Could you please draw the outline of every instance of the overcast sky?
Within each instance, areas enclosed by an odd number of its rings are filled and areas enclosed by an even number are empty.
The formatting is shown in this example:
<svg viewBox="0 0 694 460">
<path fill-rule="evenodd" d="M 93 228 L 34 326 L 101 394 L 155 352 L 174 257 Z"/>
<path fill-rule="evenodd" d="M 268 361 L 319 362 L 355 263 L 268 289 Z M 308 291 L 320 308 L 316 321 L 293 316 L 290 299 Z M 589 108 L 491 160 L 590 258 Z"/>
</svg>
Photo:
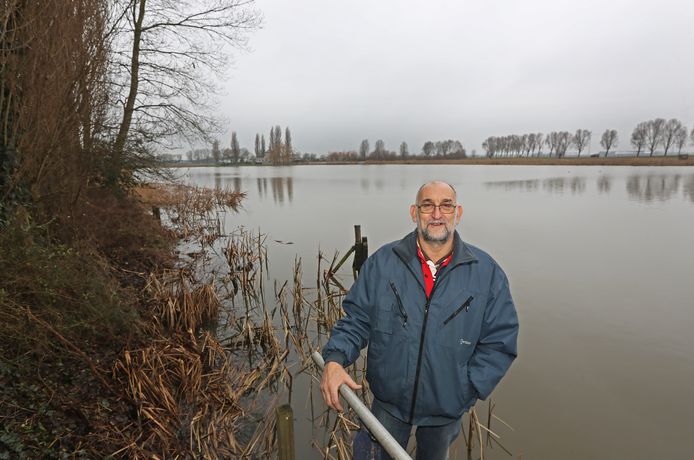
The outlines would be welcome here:
<svg viewBox="0 0 694 460">
<path fill-rule="evenodd" d="M 290 126 L 295 150 L 318 153 L 358 149 L 361 139 L 369 139 L 372 149 L 377 139 L 384 139 L 387 149 L 397 151 L 402 140 L 407 142 L 412 153 L 419 152 L 425 140 L 459 139 L 467 149 L 481 151 L 481 143 L 489 136 L 586 128 L 593 132 L 591 151 L 599 151 L 599 137 L 606 128 L 619 130 L 619 150 L 630 149 L 629 138 L 635 123 L 657 117 L 678 118 L 691 130 L 694 123 L 694 1 L 690 0 L 330 0 L 256 0 L 256 6 L 264 15 L 263 27 L 250 36 L 250 53 L 235 54 L 218 110 L 231 124 L 221 142 L 228 146 L 231 129 L 237 132 L 241 145 L 252 151 L 256 132 L 267 134 L 272 125 Z"/>
</svg>

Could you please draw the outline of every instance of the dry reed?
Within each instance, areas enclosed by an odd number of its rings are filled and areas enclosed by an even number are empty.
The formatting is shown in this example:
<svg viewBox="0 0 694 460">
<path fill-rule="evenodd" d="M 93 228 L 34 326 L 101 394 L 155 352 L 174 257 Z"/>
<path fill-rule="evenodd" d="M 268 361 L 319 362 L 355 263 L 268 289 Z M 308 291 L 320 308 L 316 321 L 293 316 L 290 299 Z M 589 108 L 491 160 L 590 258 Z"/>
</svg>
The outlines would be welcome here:
<svg viewBox="0 0 694 460">
<path fill-rule="evenodd" d="M 322 432 L 322 440 L 313 439 L 312 444 L 326 459 L 352 459 L 352 437 L 361 424 L 351 410 L 337 416 L 325 409 L 316 417 L 314 410 L 325 407 L 322 401 L 314 402 L 314 385 L 321 376 L 311 363 L 310 354 L 324 344 L 333 326 L 344 314 L 341 303 L 346 291 L 334 272 L 337 254 L 329 261 L 319 252 L 314 288 L 303 285 L 302 258 L 295 258 L 291 282 L 274 283 L 274 306 L 268 310 L 265 299 L 266 278 L 269 270 L 265 236 L 240 228 L 228 235 L 209 229 L 209 215 L 217 204 L 209 196 L 204 199 L 189 199 L 188 205 L 168 208 L 171 223 L 188 228 L 180 235 L 205 234 L 214 239 L 193 238 L 200 255 L 191 259 L 187 267 L 150 277 L 146 287 L 153 301 L 150 334 L 157 338 L 146 347 L 128 351 L 114 368 L 114 374 L 125 383 L 128 397 L 137 412 L 140 432 L 137 439 L 125 442 L 117 455 L 137 458 L 158 452 L 166 456 L 215 458 L 220 457 L 247 458 L 268 456 L 276 448 L 274 410 L 285 394 L 291 403 L 293 376 L 304 371 L 310 375 L 308 397 L 315 428 Z M 493 406 L 489 406 L 486 426 L 480 422 L 474 408 L 469 414 L 470 423 L 465 438 L 471 459 L 474 439 L 479 446 L 479 457 L 484 459 L 483 433 L 487 435 L 487 449 L 494 443 L 506 451 L 491 428 Z M 371 398 L 366 380 L 366 359 L 361 359 L 351 370 L 354 380 L 363 384 L 362 397 L 368 405 Z M 227 314 L 226 320 L 217 325 L 221 311 Z M 209 265 L 211 251 L 218 261 Z M 298 362 L 299 371 L 292 372 L 290 367 Z"/>
</svg>

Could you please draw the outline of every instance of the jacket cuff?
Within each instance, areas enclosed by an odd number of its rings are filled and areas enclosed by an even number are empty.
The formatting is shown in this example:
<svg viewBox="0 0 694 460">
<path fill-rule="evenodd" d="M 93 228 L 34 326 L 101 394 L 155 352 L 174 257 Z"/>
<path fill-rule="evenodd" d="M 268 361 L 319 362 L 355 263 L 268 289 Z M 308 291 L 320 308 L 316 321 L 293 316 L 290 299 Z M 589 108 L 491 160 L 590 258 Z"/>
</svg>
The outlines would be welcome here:
<svg viewBox="0 0 694 460">
<path fill-rule="evenodd" d="M 323 355 L 324 360 L 326 364 L 329 362 L 336 362 L 345 368 L 346 366 L 347 359 L 345 354 L 339 351 L 335 350 L 331 350 Z"/>
</svg>

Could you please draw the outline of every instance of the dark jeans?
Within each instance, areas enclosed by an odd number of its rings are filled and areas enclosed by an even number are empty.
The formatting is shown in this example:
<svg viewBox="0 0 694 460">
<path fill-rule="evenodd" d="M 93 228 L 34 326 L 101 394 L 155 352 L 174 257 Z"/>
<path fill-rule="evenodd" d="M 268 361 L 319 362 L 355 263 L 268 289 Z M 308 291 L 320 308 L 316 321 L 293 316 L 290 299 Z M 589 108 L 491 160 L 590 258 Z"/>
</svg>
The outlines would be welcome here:
<svg viewBox="0 0 694 460">
<path fill-rule="evenodd" d="M 416 442 L 416 460 L 444 460 L 448 459 L 448 450 L 450 446 L 460 433 L 461 427 L 461 420 L 456 421 L 442 426 L 417 426 L 415 434 Z M 372 411 L 374 415 L 402 447 L 406 448 L 409 437 L 413 426 L 392 416 L 374 400 L 372 407 Z M 374 457 L 378 459 L 391 460 L 391 458 L 384 449 L 378 446 L 379 454 Z"/>
</svg>

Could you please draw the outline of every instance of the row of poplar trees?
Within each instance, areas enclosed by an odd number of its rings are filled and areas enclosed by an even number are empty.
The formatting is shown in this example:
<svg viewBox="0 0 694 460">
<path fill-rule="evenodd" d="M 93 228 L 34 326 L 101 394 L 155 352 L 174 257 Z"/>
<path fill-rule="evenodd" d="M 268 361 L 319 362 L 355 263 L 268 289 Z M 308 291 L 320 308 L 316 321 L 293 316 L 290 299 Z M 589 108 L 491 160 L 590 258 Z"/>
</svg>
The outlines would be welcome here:
<svg viewBox="0 0 694 460">
<path fill-rule="evenodd" d="M 547 134 L 539 133 L 533 133 L 520 135 L 490 136 L 483 142 L 483 147 L 488 157 L 503 156 L 539 156 L 545 153 L 549 156 L 563 157 L 570 148 L 574 148 L 578 158 L 589 147 L 592 135 L 591 130 L 579 129 L 574 133 L 566 131 L 555 131 Z M 690 132 L 680 120 L 674 118 L 669 120 L 660 118 L 639 122 L 632 132 L 630 142 L 636 157 L 647 154 L 652 157 L 654 153 L 659 152 L 666 156 L 675 151 L 680 154 L 690 139 L 694 145 L 694 129 Z M 601 134 L 600 145 L 605 156 L 614 151 L 619 143 L 618 131 L 612 129 L 607 129 Z"/>
<path fill-rule="evenodd" d="M 269 144 L 267 147 L 264 135 L 257 133 L 255 137 L 255 154 L 256 158 L 266 161 L 272 164 L 287 164 L 291 162 L 294 153 L 292 143 L 292 138 L 290 128 L 286 127 L 284 133 L 284 140 L 282 137 L 282 128 L 278 125 L 270 128 L 269 139 Z M 233 143 L 233 134 L 232 141 Z"/>
</svg>

